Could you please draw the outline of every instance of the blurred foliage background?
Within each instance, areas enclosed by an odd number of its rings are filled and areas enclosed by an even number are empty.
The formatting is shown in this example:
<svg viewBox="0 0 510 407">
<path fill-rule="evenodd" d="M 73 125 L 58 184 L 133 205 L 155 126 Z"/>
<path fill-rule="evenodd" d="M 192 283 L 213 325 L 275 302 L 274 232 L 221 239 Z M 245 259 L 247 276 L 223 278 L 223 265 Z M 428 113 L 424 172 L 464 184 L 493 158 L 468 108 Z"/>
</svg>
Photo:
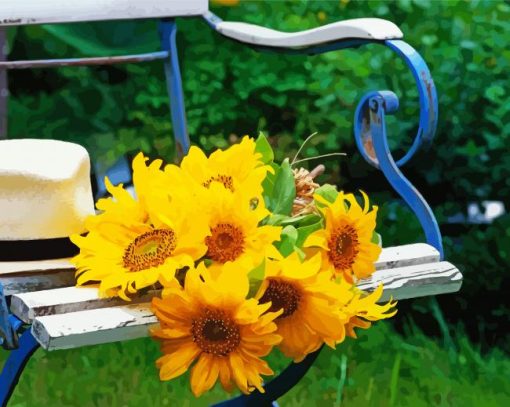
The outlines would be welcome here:
<svg viewBox="0 0 510 407">
<path fill-rule="evenodd" d="M 365 1 L 218 1 L 235 7 L 216 6 L 211 9 L 225 20 L 249 22 L 284 31 L 298 31 L 350 18 L 379 17 L 395 22 L 429 65 L 439 96 L 439 127 L 432 148 L 416 155 L 402 170 L 431 204 L 443 231 L 447 259 L 459 267 L 465 276 L 461 293 L 400 303 L 400 315 L 392 322 L 396 330 L 404 334 L 411 323 L 433 337 L 467 336 L 482 354 L 495 347 L 510 352 L 508 289 L 508 269 L 510 253 L 510 214 L 503 215 L 490 224 L 452 223 L 452 216 L 466 213 L 468 203 L 495 199 L 510 207 L 510 157 L 508 146 L 510 135 L 510 55 L 510 4 L 500 1 L 435 1 L 431 0 Z M 362 95 L 367 91 L 390 89 L 400 97 L 401 107 L 388 124 L 393 151 L 397 157 L 409 148 L 418 124 L 418 96 L 410 73 L 398 58 L 379 44 L 310 57 L 261 53 L 217 35 L 201 19 L 178 19 L 178 45 L 191 141 L 209 150 L 235 142 L 239 136 L 265 131 L 281 158 L 293 155 L 309 133 L 319 133 L 304 150 L 303 157 L 342 151 L 347 157 L 323 160 L 328 169 L 321 181 L 335 183 L 348 190 L 365 189 L 381 208 L 379 222 L 384 245 L 401 244 L 425 240 L 417 221 L 388 186 L 383 176 L 364 162 L 355 147 L 352 131 L 354 111 Z M 102 67 L 21 70 L 9 72 L 9 137 L 54 138 L 75 141 L 87 147 L 95 161 L 105 168 L 123 154 L 140 150 L 174 161 L 174 146 L 162 63 L 155 63 Z M 124 21 L 62 25 L 34 26 L 8 30 L 10 59 L 27 59 L 114 55 L 158 50 L 159 46 L 156 21 Z"/>
</svg>

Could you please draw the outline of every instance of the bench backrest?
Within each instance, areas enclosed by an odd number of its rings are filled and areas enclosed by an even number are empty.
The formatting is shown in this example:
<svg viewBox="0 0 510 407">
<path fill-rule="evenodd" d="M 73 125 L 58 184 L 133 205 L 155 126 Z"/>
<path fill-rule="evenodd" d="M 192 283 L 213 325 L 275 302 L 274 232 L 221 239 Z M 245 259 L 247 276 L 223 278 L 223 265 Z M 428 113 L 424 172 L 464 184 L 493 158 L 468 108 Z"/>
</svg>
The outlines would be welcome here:
<svg viewBox="0 0 510 407">
<path fill-rule="evenodd" d="M 108 20 L 167 17 L 188 16 L 194 16 L 204 14 L 208 9 L 208 0 L 0 0 L 0 26 L 12 26 L 34 24 L 76 22 Z"/>
</svg>

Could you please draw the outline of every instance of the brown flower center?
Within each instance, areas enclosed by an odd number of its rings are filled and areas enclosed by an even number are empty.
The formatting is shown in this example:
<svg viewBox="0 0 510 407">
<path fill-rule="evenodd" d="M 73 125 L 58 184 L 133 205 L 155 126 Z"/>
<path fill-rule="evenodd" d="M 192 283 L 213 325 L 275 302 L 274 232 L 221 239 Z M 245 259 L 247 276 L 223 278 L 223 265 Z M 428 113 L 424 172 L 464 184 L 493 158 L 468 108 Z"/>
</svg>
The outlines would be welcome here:
<svg viewBox="0 0 510 407">
<path fill-rule="evenodd" d="M 236 226 L 229 224 L 219 224 L 212 228 L 211 229 L 211 236 L 206 237 L 205 242 L 208 248 L 207 256 L 213 260 L 222 263 L 235 260 L 243 253 L 244 247 L 244 235 L 241 229 Z"/>
<path fill-rule="evenodd" d="M 162 265 L 167 258 L 171 256 L 176 247 L 177 241 L 174 231 L 170 229 L 154 229 L 135 238 L 132 242 L 126 249 L 123 256 L 123 267 L 131 272 L 135 272 Z"/>
<path fill-rule="evenodd" d="M 359 251 L 359 245 L 358 234 L 353 226 L 345 224 L 337 228 L 332 234 L 328 242 L 329 252 L 328 252 L 330 261 L 333 263 L 336 269 L 349 269 L 353 264 Z"/>
<path fill-rule="evenodd" d="M 203 183 L 203 187 L 209 188 L 212 182 L 218 182 L 222 184 L 225 188 L 231 190 L 229 191 L 234 192 L 233 179 L 231 176 L 226 175 L 222 174 L 218 174 L 217 176 L 213 176 Z"/>
<path fill-rule="evenodd" d="M 205 309 L 201 316 L 192 321 L 192 327 L 191 331 L 193 340 L 203 352 L 212 354 L 216 356 L 226 356 L 237 348 L 241 340 L 239 327 L 226 313 L 220 310 L 209 309 Z"/>
<path fill-rule="evenodd" d="M 283 308 L 283 312 L 277 319 L 285 318 L 292 315 L 298 309 L 301 299 L 300 289 L 290 282 L 274 279 L 269 279 L 269 284 L 259 302 L 264 303 L 271 301 L 272 304 L 268 312 L 276 312 Z"/>
</svg>

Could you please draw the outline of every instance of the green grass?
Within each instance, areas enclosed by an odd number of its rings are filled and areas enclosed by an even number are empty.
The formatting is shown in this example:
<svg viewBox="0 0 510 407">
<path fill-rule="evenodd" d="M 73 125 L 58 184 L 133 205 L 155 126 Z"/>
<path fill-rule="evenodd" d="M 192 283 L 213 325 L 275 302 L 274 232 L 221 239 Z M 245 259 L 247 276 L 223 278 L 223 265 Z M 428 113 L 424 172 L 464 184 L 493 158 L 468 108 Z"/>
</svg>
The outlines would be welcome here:
<svg viewBox="0 0 510 407">
<path fill-rule="evenodd" d="M 379 323 L 370 330 L 361 332 L 358 340 L 349 339 L 335 350 L 324 349 L 316 363 L 297 387 L 280 400 L 281 407 L 342 406 L 501 406 L 510 405 L 510 358 L 496 348 L 484 356 L 462 335 L 442 343 L 427 337 L 415 329 L 410 329 L 406 337 L 396 334 L 389 323 Z M 225 398 L 220 386 L 196 400 L 189 390 L 188 375 L 168 383 L 159 382 L 154 362 L 159 353 L 157 345 L 148 338 L 126 342 L 57 352 L 37 351 L 29 363 L 11 400 L 10 407 L 35 406 L 205 406 Z M 285 360 L 276 354 L 271 363 L 277 370 L 285 366 Z M 3 362 L 7 353 L 2 351 L 0 357 Z"/>
</svg>

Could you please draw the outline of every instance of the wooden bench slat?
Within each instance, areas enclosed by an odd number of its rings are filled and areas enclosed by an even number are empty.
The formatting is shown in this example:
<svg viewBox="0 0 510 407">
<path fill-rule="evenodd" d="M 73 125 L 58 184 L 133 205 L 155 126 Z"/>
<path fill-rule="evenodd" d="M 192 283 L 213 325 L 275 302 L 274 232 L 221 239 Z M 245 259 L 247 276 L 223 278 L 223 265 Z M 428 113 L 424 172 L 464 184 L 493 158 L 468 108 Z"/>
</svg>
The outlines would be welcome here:
<svg viewBox="0 0 510 407">
<path fill-rule="evenodd" d="M 0 272 L 0 283 L 3 284 L 5 295 L 10 295 L 41 290 L 48 290 L 54 288 L 73 286 L 75 285 L 74 269 L 68 258 L 67 259 L 49 260 L 42 262 L 22 262 L 18 263 L 12 262 L 12 267 L 8 268 L 3 267 L 2 272 Z M 435 262 L 439 261 L 439 254 L 437 250 L 431 246 L 423 243 L 412 244 L 385 248 L 383 249 L 379 259 L 376 263 L 376 269 L 381 269 L 399 267 L 415 264 L 419 264 Z"/>
<path fill-rule="evenodd" d="M 84 346 L 127 340 L 148 336 L 148 327 L 157 323 L 157 319 L 150 309 L 150 303 L 82 311 L 56 315 L 41 316 L 35 319 L 32 328 L 32 332 L 43 348 L 50 350 L 74 348 Z"/>
<path fill-rule="evenodd" d="M 437 249 L 430 245 L 423 243 L 417 243 L 413 244 L 403 245 L 383 248 L 381 253 L 375 265 L 377 270 L 388 269 L 413 265 L 439 262 L 440 258 L 440 255 Z"/>
<path fill-rule="evenodd" d="M 368 292 L 375 290 L 382 282 L 384 286 L 384 291 L 380 302 L 386 301 L 392 297 L 398 300 L 450 293 L 459 291 L 462 284 L 462 275 L 458 269 L 452 264 L 448 262 L 439 262 L 422 265 L 415 265 L 390 269 L 380 270 L 376 270 L 370 278 L 362 280 L 357 284 L 358 288 Z"/>
<path fill-rule="evenodd" d="M 142 2 L 134 0 L 36 0 L 11 1 L 2 0 L 0 4 L 0 26 L 55 23 L 106 20 L 183 16 L 200 15 L 208 11 L 208 0 L 146 0 Z"/>
<path fill-rule="evenodd" d="M 34 292 L 20 293 L 12 296 L 10 309 L 12 313 L 26 323 L 30 323 L 35 317 L 40 316 L 56 314 L 62 314 L 76 311 L 110 307 L 129 304 L 119 297 L 109 298 L 100 298 L 98 294 L 97 286 L 76 287 L 74 286 Z M 160 290 L 151 290 L 144 294 L 133 297 L 131 304 L 135 304 L 149 302 L 153 296 L 159 295 Z"/>
<path fill-rule="evenodd" d="M 155 317 L 150 310 L 150 303 L 134 305 L 127 305 L 109 308 L 79 311 L 74 312 L 36 317 L 33 322 L 32 333 L 44 348 L 49 350 L 62 349 L 132 339 L 148 335 L 148 327 L 157 322 Z M 416 265 L 376 271 L 372 277 L 359 283 L 358 287 L 368 291 L 374 290 L 380 282 L 384 282 L 386 288 L 381 301 L 385 301 L 391 296 L 395 299 L 402 299 L 454 292 L 461 288 L 462 274 L 450 263 L 444 262 Z"/>
<path fill-rule="evenodd" d="M 11 295 L 22 292 L 28 292 L 68 286 L 75 284 L 75 267 L 70 263 L 69 259 L 55 259 L 53 260 L 33 261 L 11 262 L 2 262 L 2 268 L 0 272 L 0 283 L 4 286 L 4 295 Z"/>
<path fill-rule="evenodd" d="M 0 274 L 1 277 L 13 276 L 21 274 L 25 275 L 35 273 L 41 273 L 46 271 L 63 270 L 74 270 L 74 267 L 68 258 L 63 258 L 59 259 L 42 260 L 32 261 L 14 261 L 2 262 L 2 268 Z"/>
<path fill-rule="evenodd" d="M 16 294 L 12 296 L 11 309 L 14 314 L 25 322 L 29 322 L 38 316 L 53 314 L 58 314 L 82 310 L 108 307 L 126 304 L 120 298 L 106 299 L 100 299 L 97 294 L 97 290 L 90 287 L 70 287 L 61 288 Z M 439 261 L 439 252 L 434 248 L 426 244 L 413 244 L 383 249 L 376 266 L 377 269 L 400 267 Z M 145 298 L 133 300 L 137 302 L 149 301 L 150 295 Z M 156 292 L 151 293 L 152 297 Z"/>
</svg>

